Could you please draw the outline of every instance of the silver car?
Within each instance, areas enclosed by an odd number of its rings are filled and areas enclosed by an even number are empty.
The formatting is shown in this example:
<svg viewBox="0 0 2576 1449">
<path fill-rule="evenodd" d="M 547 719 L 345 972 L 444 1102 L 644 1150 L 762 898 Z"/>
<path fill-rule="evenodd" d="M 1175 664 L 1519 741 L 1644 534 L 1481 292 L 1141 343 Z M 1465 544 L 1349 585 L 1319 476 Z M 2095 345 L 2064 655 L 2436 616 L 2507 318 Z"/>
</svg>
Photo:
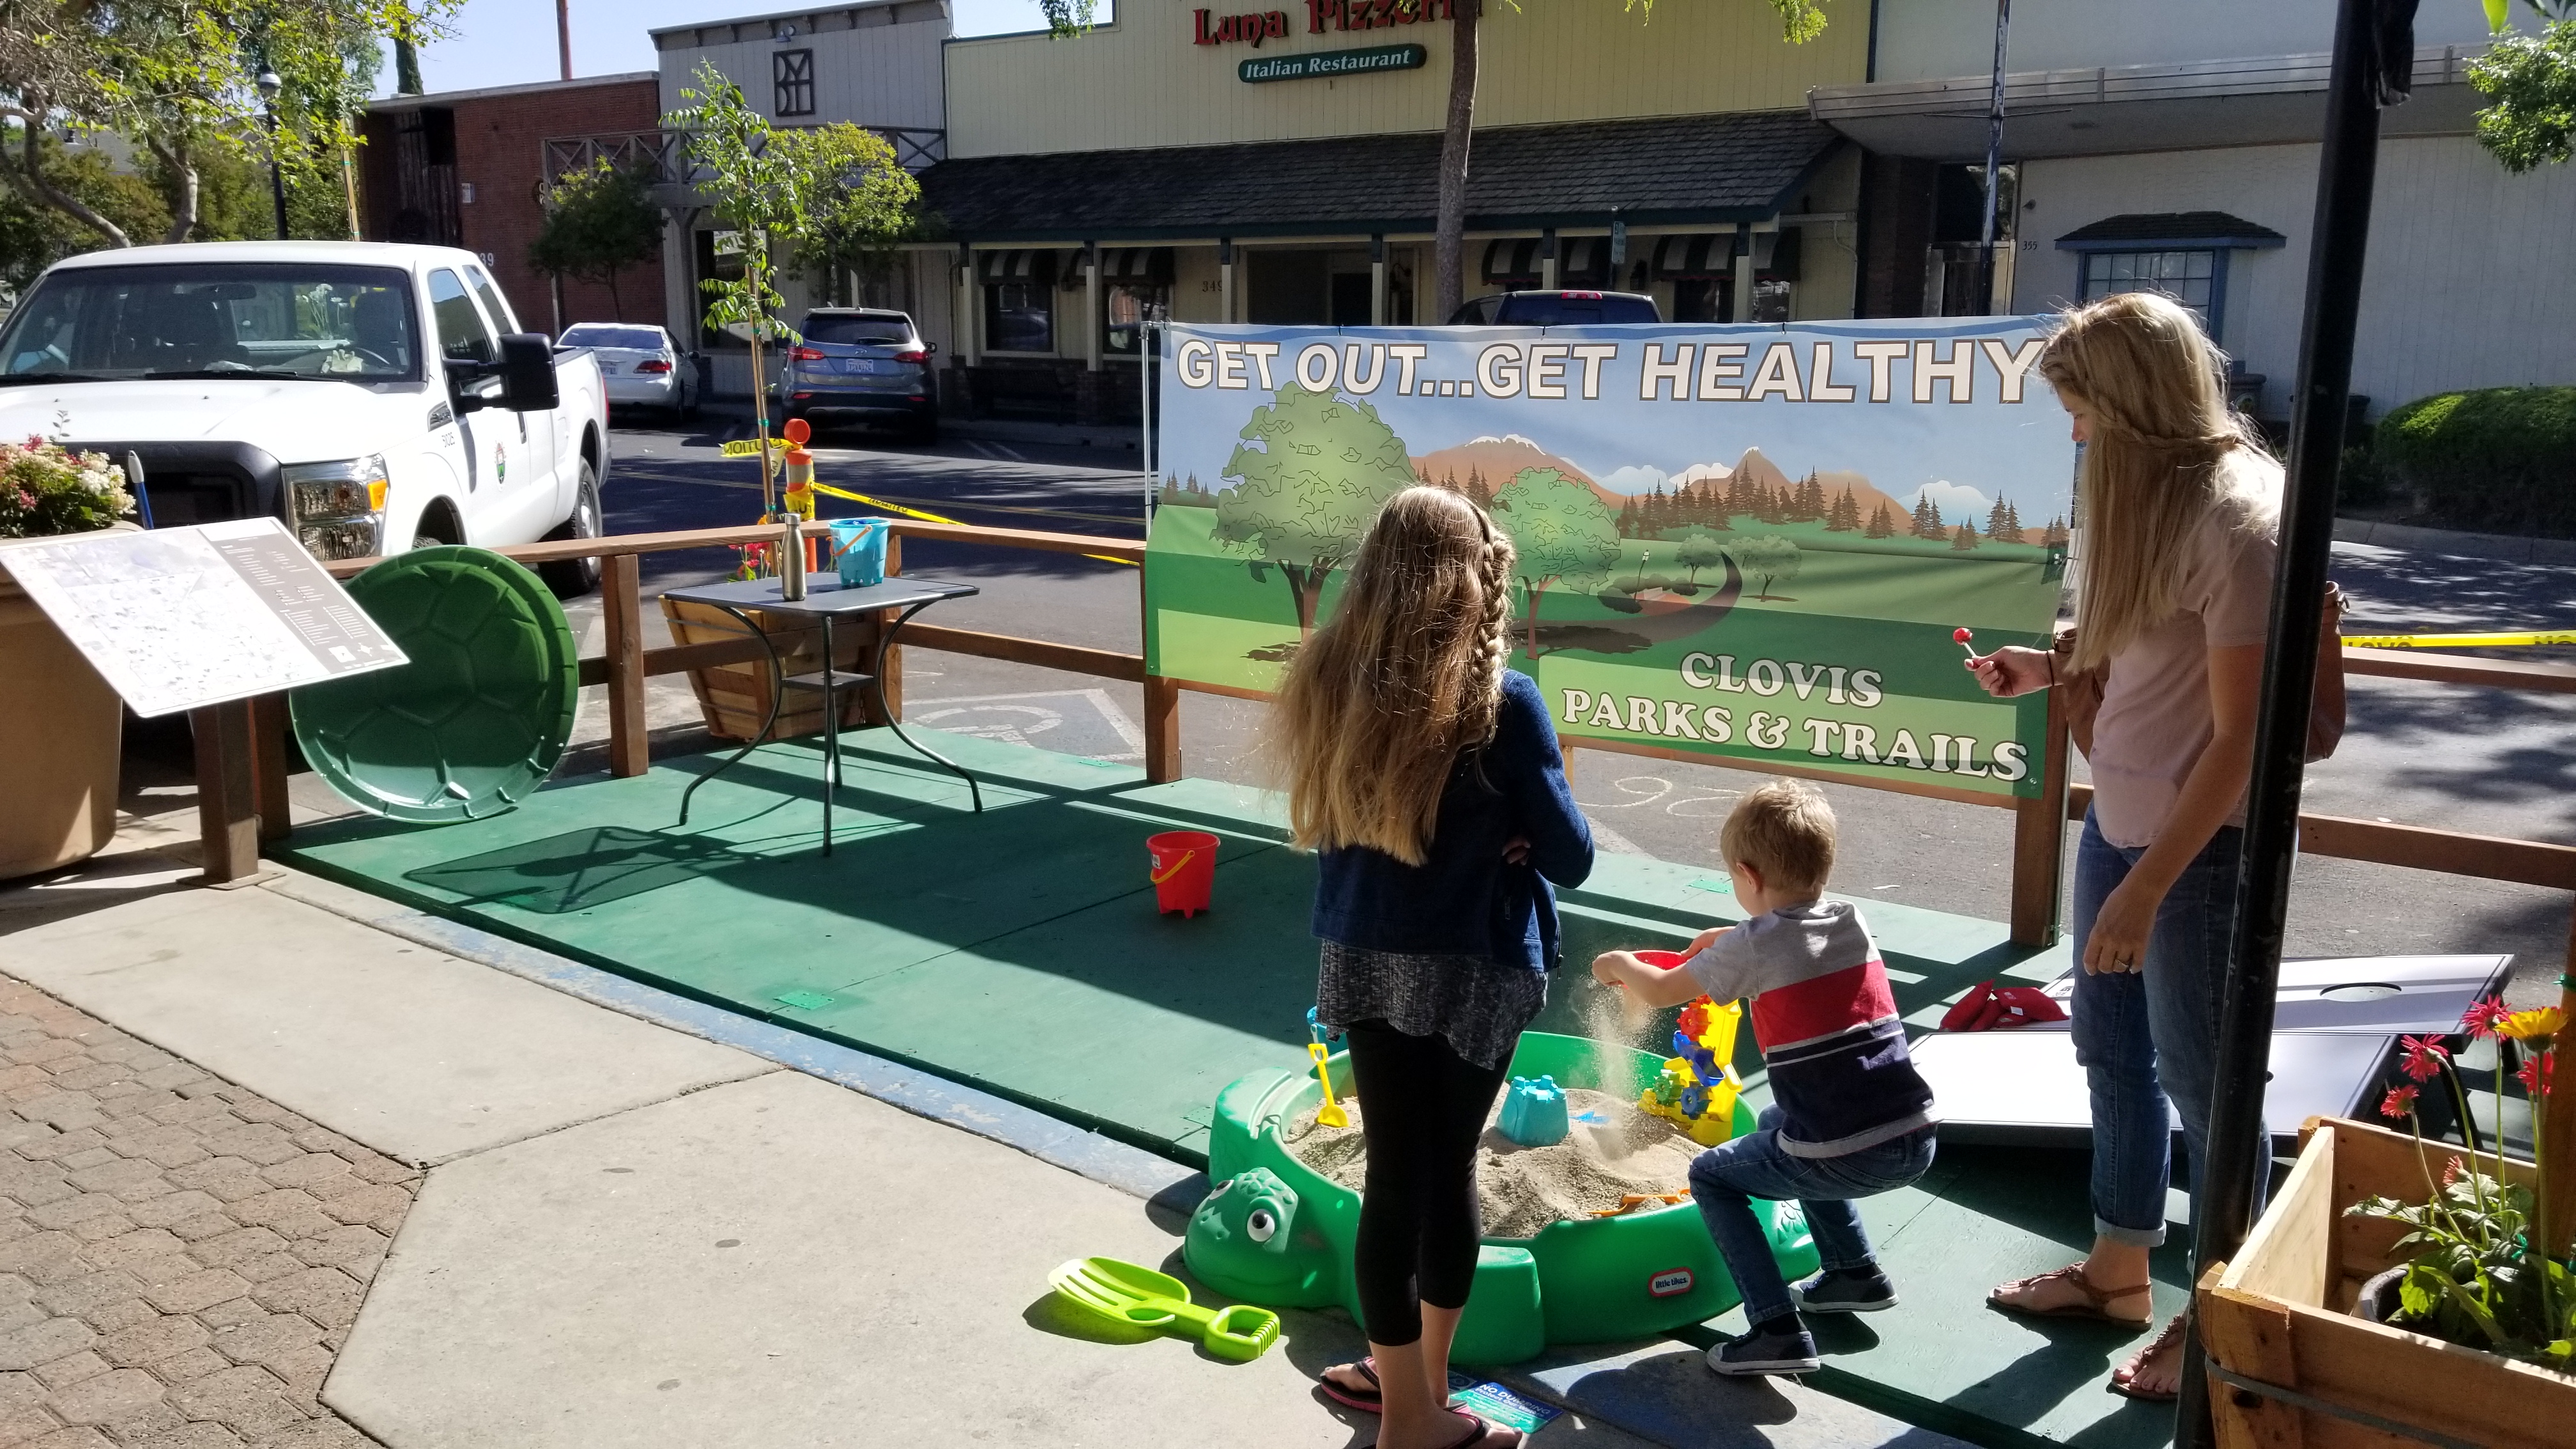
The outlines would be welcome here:
<svg viewBox="0 0 2576 1449">
<path fill-rule="evenodd" d="M 938 400 L 931 362 L 935 347 L 923 340 L 909 315 L 895 310 L 823 307 L 807 312 L 797 327 L 802 340 L 786 351 L 781 380 L 785 415 L 823 420 L 836 418 L 899 427 L 919 441 L 936 439 L 938 424 Z"/>
<path fill-rule="evenodd" d="M 565 330 L 557 344 L 563 348 L 590 348 L 598 364 L 610 404 L 621 407 L 642 406 L 665 409 L 684 419 L 696 416 L 701 384 L 694 364 L 687 355 L 678 351 L 668 333 L 656 324 L 580 323 Z"/>
</svg>

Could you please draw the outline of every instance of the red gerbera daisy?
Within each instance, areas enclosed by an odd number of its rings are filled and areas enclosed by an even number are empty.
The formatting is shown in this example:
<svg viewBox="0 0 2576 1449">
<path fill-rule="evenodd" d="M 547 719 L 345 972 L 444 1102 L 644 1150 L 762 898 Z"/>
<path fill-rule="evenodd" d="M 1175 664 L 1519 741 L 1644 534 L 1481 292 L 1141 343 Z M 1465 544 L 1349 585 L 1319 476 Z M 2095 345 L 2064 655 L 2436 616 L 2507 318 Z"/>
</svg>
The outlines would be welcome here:
<svg viewBox="0 0 2576 1449">
<path fill-rule="evenodd" d="M 2474 1039 L 2483 1039 L 2496 1036 L 2497 1028 L 2512 1017 L 2511 1009 L 2504 1004 L 2500 996 L 2492 996 L 2472 1003 L 2461 1019 L 2461 1028 Z"/>
<path fill-rule="evenodd" d="M 2402 1119 L 2412 1114 L 2417 1094 L 2417 1088 L 2410 1086 L 2393 1088 L 2388 1092 L 2379 1109 L 2382 1115 L 2394 1119 Z"/>
<path fill-rule="evenodd" d="M 2416 1082 L 2425 1082 L 2439 1074 L 2444 1063 L 2448 1061 L 2448 1054 L 2437 1038 L 2406 1036 L 2400 1040 L 2405 1055 L 2401 1065 L 2403 1071 Z"/>
</svg>

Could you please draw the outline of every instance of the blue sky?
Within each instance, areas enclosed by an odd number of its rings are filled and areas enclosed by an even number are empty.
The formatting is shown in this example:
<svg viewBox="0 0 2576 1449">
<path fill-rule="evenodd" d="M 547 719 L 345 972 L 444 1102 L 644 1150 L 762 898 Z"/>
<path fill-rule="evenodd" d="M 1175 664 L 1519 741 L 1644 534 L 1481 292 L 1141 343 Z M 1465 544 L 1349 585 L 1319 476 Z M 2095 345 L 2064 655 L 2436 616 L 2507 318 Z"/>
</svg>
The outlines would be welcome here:
<svg viewBox="0 0 2576 1449">
<path fill-rule="evenodd" d="M 553 80 L 559 77 L 555 6 L 546 0 L 468 0 L 451 24 L 456 38 L 428 47 L 422 54 L 423 84 L 432 92 L 474 89 Z M 648 33 L 652 28 L 778 13 L 795 8 L 794 0 L 570 0 L 574 69 L 578 77 L 657 69 L 657 59 Z M 958 35 L 988 34 L 1039 28 L 1043 23 L 1035 0 L 951 0 Z M 389 45 L 377 92 L 390 95 L 395 85 Z"/>
</svg>

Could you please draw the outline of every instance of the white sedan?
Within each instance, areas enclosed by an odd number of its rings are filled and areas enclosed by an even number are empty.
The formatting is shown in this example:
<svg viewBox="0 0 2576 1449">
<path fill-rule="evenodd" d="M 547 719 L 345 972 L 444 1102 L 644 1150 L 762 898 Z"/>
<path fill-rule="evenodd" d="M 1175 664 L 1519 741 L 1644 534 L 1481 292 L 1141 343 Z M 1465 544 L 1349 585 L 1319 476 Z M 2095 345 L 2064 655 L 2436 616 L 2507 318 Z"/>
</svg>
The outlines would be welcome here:
<svg viewBox="0 0 2576 1449">
<path fill-rule="evenodd" d="M 580 323 L 566 329 L 557 343 L 560 348 L 590 348 L 599 365 L 610 404 L 618 406 L 644 406 L 666 409 L 684 418 L 695 415 L 701 386 L 693 361 L 678 350 L 666 330 L 650 324 Z"/>
</svg>

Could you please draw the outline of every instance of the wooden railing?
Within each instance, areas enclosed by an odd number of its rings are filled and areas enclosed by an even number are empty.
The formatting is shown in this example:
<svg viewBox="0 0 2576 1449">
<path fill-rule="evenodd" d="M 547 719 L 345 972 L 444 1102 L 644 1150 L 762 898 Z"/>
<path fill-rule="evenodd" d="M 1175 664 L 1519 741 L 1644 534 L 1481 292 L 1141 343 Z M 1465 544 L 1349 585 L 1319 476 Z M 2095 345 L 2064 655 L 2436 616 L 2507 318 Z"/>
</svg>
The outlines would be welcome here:
<svg viewBox="0 0 2576 1449">
<path fill-rule="evenodd" d="M 752 637 L 645 649 L 639 558 L 646 554 L 778 541 L 781 529 L 764 524 L 520 545 L 492 550 L 529 565 L 585 557 L 601 559 L 604 653 L 581 661 L 581 684 L 607 686 L 609 770 L 619 776 L 641 775 L 649 763 L 643 682 L 648 678 L 768 657 L 766 646 Z M 2052 700 L 2039 796 L 2024 799 L 1901 779 L 1867 779 L 1776 762 L 1702 755 L 1625 742 L 1569 737 L 1562 744 L 1579 749 L 1822 779 L 1860 787 L 2015 811 L 2010 932 L 2017 944 L 2043 946 L 2056 936 L 2065 820 L 2082 817 L 2092 792 L 2068 781 L 2069 740 Z M 200 810 L 207 878 L 223 884 L 254 875 L 258 841 L 288 834 L 283 695 L 197 711 Z M 1148 675 L 1142 655 L 916 622 L 902 630 L 903 646 L 889 651 L 885 677 L 887 709 L 900 718 L 902 648 L 928 649 L 1063 670 L 1142 685 L 1146 776 L 1159 784 L 1181 777 L 1178 700 L 1182 690 L 1263 700 L 1263 693 Z M 2310 813 L 2302 816 L 2301 852 L 2576 891 L 2576 847 Z M 2347 647 L 2345 673 L 2550 693 L 2576 693 L 2576 667 Z M 1143 565 L 1146 547 L 1137 540 L 899 520 L 891 524 L 887 572 L 900 573 L 904 538 L 1084 555 Z M 326 565 L 335 576 L 353 576 L 378 560 L 352 559 Z"/>
</svg>

